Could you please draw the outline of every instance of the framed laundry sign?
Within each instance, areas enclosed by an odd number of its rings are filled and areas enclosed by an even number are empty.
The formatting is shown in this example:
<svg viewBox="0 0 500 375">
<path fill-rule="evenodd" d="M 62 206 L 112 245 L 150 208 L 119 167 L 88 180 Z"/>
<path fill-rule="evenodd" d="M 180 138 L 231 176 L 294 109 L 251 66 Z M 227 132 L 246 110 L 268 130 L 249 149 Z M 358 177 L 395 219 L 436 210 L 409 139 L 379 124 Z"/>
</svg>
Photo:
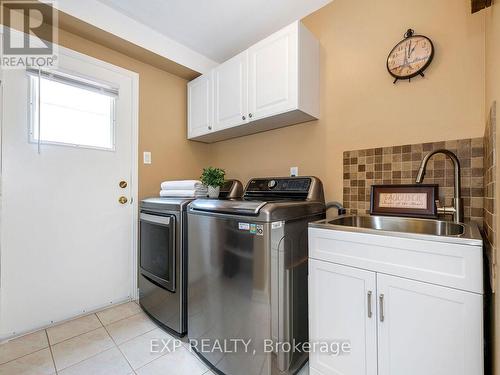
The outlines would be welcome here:
<svg viewBox="0 0 500 375">
<path fill-rule="evenodd" d="M 371 190 L 371 199 L 370 214 L 375 215 L 398 216 L 428 218 L 437 218 L 437 211 L 436 200 L 438 200 L 438 184 L 415 184 L 413 185 L 372 185 Z"/>
</svg>

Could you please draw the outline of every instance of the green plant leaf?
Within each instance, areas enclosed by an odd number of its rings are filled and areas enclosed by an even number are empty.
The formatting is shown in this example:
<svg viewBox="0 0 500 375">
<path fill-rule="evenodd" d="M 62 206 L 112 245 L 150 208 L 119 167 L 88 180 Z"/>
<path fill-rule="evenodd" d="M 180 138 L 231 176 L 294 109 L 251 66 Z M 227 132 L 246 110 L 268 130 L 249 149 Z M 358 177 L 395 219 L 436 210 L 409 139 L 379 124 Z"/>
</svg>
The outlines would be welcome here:
<svg viewBox="0 0 500 375">
<path fill-rule="evenodd" d="M 206 167 L 208 168 L 204 168 L 201 176 L 200 179 L 203 184 L 207 186 L 216 187 L 222 187 L 225 181 L 225 172 L 223 169 L 212 167 Z"/>
</svg>

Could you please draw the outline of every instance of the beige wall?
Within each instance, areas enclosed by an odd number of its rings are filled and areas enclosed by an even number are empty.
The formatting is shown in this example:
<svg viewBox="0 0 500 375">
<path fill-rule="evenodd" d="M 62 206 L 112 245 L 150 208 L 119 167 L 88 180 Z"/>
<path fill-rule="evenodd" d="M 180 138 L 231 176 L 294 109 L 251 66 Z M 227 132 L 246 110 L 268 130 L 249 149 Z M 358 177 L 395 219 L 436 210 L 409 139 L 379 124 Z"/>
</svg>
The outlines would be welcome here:
<svg viewBox="0 0 500 375">
<path fill-rule="evenodd" d="M 225 168 L 230 176 L 248 180 L 251 176 L 268 175 L 288 175 L 290 166 L 299 166 L 301 174 L 318 175 L 326 185 L 327 199 L 342 199 L 342 152 L 346 150 L 451 139 L 481 137 L 484 132 L 484 14 L 470 15 L 470 0 L 356 0 L 336 0 L 304 19 L 305 25 L 319 38 L 321 45 L 321 120 L 314 122 L 218 143 L 212 146 L 212 164 Z M 394 86 L 384 64 L 388 53 L 409 27 L 432 38 L 435 42 L 436 56 L 424 79 L 417 78 L 410 84 L 403 81 Z"/>
<path fill-rule="evenodd" d="M 485 111 L 489 111 L 494 101 L 500 102 L 500 1 L 496 0 L 491 8 L 486 11 L 486 102 Z M 498 265 L 497 268 L 497 292 L 494 296 L 493 321 L 495 346 L 494 351 L 494 374 L 500 375 L 500 283 L 498 277 Z M 496 202 L 500 196 L 500 175 L 497 169 L 496 182 Z M 500 220 L 498 220 L 498 212 L 497 217 L 496 239 L 497 253 L 498 254 L 500 226 Z M 497 152 L 496 166 L 500 165 L 500 156 Z M 497 145 L 500 145 L 500 135 L 497 129 Z"/>
<path fill-rule="evenodd" d="M 188 141 L 186 133 L 187 81 L 152 66 L 133 59 L 125 55 L 62 30 L 59 37 L 61 45 L 138 73 L 140 78 L 139 113 L 139 196 L 143 197 L 158 194 L 160 182 L 166 179 L 180 179 L 191 178 L 199 176 L 201 168 L 205 165 L 205 156 L 209 146 L 202 144 Z M 142 163 L 142 151 L 151 151 L 153 163 L 147 166 Z"/>
</svg>

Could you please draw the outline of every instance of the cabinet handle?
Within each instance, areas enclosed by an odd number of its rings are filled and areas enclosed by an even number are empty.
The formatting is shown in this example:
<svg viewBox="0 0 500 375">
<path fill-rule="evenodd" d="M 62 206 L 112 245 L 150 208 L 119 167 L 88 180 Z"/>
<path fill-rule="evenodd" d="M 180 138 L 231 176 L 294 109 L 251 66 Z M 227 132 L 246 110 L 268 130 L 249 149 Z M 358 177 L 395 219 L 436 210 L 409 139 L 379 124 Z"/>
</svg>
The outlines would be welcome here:
<svg viewBox="0 0 500 375">
<path fill-rule="evenodd" d="M 384 322 L 385 318 L 384 309 L 384 294 L 382 294 L 379 296 L 380 312 L 380 322 Z"/>
<path fill-rule="evenodd" d="M 208 129 L 211 130 L 212 130 L 212 126 L 208 126 Z"/>
<path fill-rule="evenodd" d="M 368 318 L 372 318 L 373 315 L 372 310 L 372 291 L 368 291 L 367 295 L 368 313 Z"/>
<path fill-rule="evenodd" d="M 246 117 L 244 116 L 242 116 L 242 120 L 246 120 Z"/>
<path fill-rule="evenodd" d="M 249 118 L 252 118 L 253 116 L 251 112 L 249 115 Z"/>
</svg>

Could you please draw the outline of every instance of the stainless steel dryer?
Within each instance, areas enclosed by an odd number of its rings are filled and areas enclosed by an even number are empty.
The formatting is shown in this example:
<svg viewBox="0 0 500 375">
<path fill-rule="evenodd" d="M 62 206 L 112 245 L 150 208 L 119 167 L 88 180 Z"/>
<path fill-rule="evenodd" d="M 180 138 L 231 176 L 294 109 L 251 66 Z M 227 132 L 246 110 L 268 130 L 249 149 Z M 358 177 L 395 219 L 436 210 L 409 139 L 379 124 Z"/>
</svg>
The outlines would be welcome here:
<svg viewBox="0 0 500 375">
<path fill-rule="evenodd" d="M 156 197 L 143 200 L 140 205 L 140 236 L 138 277 L 139 293 L 139 303 L 143 310 L 161 326 L 177 336 L 182 336 L 186 333 L 187 325 L 187 293 L 186 289 L 187 283 L 186 243 L 187 239 L 187 206 L 194 198 L 162 198 Z M 243 185 L 238 180 L 229 180 L 221 189 L 221 199 L 241 198 L 243 191 Z"/>
<path fill-rule="evenodd" d="M 308 297 L 307 293 L 308 251 L 308 223 L 325 217 L 325 204 L 322 183 L 316 177 L 298 177 L 294 178 L 253 178 L 247 185 L 243 200 L 221 201 L 206 199 L 194 201 L 188 206 L 188 336 L 192 346 L 199 356 L 217 372 L 228 375 L 291 374 L 297 372 L 307 359 L 307 353 L 289 352 L 275 348 L 271 351 L 268 343 L 299 343 L 308 341 Z"/>
</svg>

